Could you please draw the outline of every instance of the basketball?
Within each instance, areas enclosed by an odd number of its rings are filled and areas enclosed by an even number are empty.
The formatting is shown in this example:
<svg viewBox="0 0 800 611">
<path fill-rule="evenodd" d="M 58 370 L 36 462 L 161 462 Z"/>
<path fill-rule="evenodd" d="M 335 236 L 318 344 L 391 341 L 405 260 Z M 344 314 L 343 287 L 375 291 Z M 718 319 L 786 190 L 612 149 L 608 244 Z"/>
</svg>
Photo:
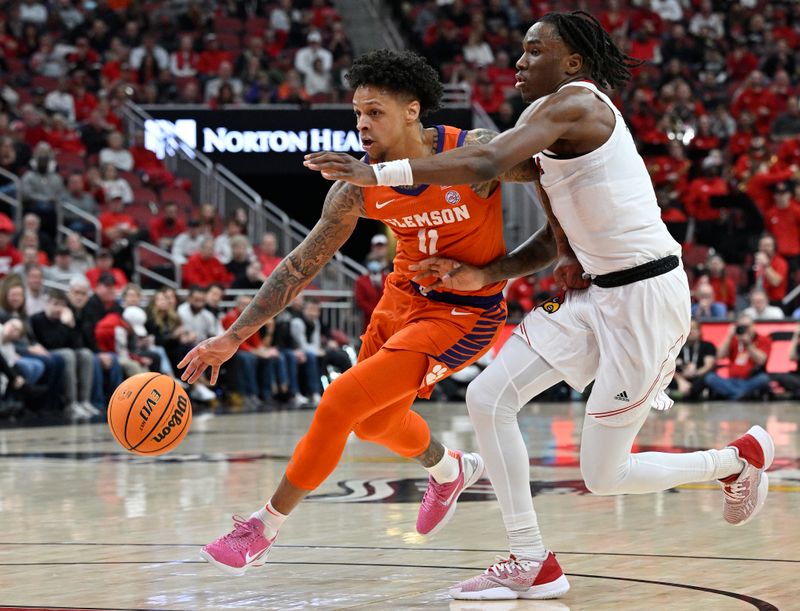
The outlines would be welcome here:
<svg viewBox="0 0 800 611">
<path fill-rule="evenodd" d="M 149 456 L 160 455 L 170 451 L 179 445 L 188 431 L 192 414 L 191 403 L 184 389 L 172 378 L 163 374 L 148 372 L 135 375 L 123 381 L 113 393 L 108 406 L 108 422 L 112 435 L 127 450 L 136 454 Z"/>
</svg>

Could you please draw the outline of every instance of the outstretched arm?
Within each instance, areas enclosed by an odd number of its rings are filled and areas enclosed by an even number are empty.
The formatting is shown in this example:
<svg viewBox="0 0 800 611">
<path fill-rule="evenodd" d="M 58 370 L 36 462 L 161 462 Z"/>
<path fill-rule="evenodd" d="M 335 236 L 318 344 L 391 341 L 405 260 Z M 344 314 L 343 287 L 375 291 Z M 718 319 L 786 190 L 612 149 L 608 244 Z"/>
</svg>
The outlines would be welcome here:
<svg viewBox="0 0 800 611">
<path fill-rule="evenodd" d="M 519 164 L 545 149 L 563 137 L 571 135 L 571 131 L 588 115 L 589 107 L 585 97 L 564 91 L 549 96 L 540 103 L 532 105 L 523 113 L 515 127 L 502 133 L 481 146 L 466 146 L 439 154 L 410 160 L 414 184 L 476 184 L 498 179 Z M 335 153 L 313 153 L 306 156 L 305 166 L 321 172 L 329 180 L 343 180 L 368 187 L 377 183 L 372 167 L 365 164 L 353 164 L 351 156 Z"/>
<path fill-rule="evenodd" d="M 363 208 L 363 193 L 361 188 L 337 181 L 331 188 L 326 198 L 320 219 L 301 244 L 285 257 L 263 284 L 254 298 L 228 330 L 221 335 L 205 340 L 188 353 L 177 367 L 186 367 L 181 380 L 195 382 L 208 366 L 212 367 L 211 383 L 215 383 L 220 366 L 234 354 L 240 344 L 286 307 L 297 294 L 309 283 L 351 235 Z"/>
</svg>

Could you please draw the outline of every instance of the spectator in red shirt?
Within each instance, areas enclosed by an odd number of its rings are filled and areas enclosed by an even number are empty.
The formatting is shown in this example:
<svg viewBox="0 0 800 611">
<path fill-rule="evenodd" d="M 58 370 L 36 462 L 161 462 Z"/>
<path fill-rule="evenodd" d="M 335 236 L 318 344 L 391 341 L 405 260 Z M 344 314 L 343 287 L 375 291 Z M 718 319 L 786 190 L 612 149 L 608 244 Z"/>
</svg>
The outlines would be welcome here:
<svg viewBox="0 0 800 611">
<path fill-rule="evenodd" d="M 213 240 L 209 237 L 202 241 L 198 252 L 190 256 L 182 269 L 182 280 L 184 288 L 195 285 L 205 288 L 214 283 L 218 283 L 226 287 L 230 286 L 233 278 L 223 264 L 213 254 Z"/>
<path fill-rule="evenodd" d="M 717 135 L 712 132 L 711 116 L 705 114 L 698 117 L 696 134 L 688 146 L 693 153 L 693 159 L 705 157 L 709 154 L 711 150 L 720 148 L 721 144 L 721 140 Z"/>
<path fill-rule="evenodd" d="M 516 302 L 527 312 L 533 310 L 537 299 L 537 293 L 539 292 L 537 278 L 536 274 L 532 274 L 518 278 L 509 284 L 507 299 L 510 302 Z"/>
<path fill-rule="evenodd" d="M 758 58 L 744 45 L 740 45 L 733 48 L 727 57 L 727 70 L 732 82 L 742 81 L 758 67 Z"/>
<path fill-rule="evenodd" d="M 781 302 L 787 291 L 789 275 L 789 266 L 785 259 L 780 255 L 776 253 L 775 239 L 772 235 L 766 234 L 760 238 L 757 251 L 754 256 L 753 274 L 754 278 L 752 288 L 762 288 L 768 295 L 770 302 L 774 305 L 781 306 Z"/>
<path fill-rule="evenodd" d="M 50 125 L 45 129 L 46 135 L 45 140 L 49 143 L 54 150 L 59 151 L 75 153 L 80 155 L 84 155 L 86 151 L 85 147 L 81 140 L 81 134 L 76 130 L 69 126 L 63 115 L 55 114 L 50 121 Z"/>
<path fill-rule="evenodd" d="M 696 220 L 697 242 L 711 246 L 716 246 L 720 237 L 721 209 L 712 205 L 712 198 L 726 195 L 730 192 L 727 181 L 721 177 L 723 161 L 719 151 L 714 151 L 702 161 L 702 175 L 689 183 L 684 202 L 686 212 Z"/>
<path fill-rule="evenodd" d="M 4 214 L 0 213 L 0 278 L 4 277 L 9 274 L 12 268 L 22 262 L 22 257 L 18 250 L 12 245 L 12 238 L 14 231 L 14 226 L 10 218 Z"/>
<path fill-rule="evenodd" d="M 765 212 L 765 225 L 776 240 L 776 251 L 787 260 L 790 270 L 796 270 L 800 261 L 800 203 L 793 199 L 791 190 L 788 183 L 780 182 L 773 186 L 773 205 Z"/>
<path fill-rule="evenodd" d="M 267 400 L 271 399 L 272 376 L 269 370 L 272 360 L 281 358 L 277 348 L 264 346 L 260 332 L 255 332 L 241 343 L 234 357 L 234 362 L 237 367 L 238 389 L 242 394 L 244 399 L 244 406 L 246 411 L 256 411 L 262 407 L 261 399 Z M 221 320 L 222 328 L 228 329 L 249 304 L 253 298 L 248 295 L 242 295 L 237 300 L 236 306 L 230 309 Z"/>
<path fill-rule="evenodd" d="M 477 81 L 473 95 L 473 102 L 477 102 L 488 114 L 494 114 L 498 112 L 501 105 L 505 100 L 505 96 L 502 90 L 493 83 L 488 77 L 482 76 Z"/>
<path fill-rule="evenodd" d="M 363 330 L 366 330 L 371 318 L 372 314 L 383 295 L 385 282 L 387 275 L 386 271 L 381 261 L 374 259 L 367 260 L 367 267 L 368 273 L 361 275 L 356 279 L 354 287 L 354 294 L 356 307 L 361 311 L 363 318 Z"/>
<path fill-rule="evenodd" d="M 691 163 L 686 157 L 684 146 L 679 140 L 671 140 L 667 147 L 669 155 L 660 155 L 646 160 L 648 170 L 655 186 L 660 187 L 666 186 L 676 191 L 679 195 L 683 196 L 688 188 L 688 175 L 691 168 Z"/>
<path fill-rule="evenodd" d="M 731 158 L 735 158 L 748 152 L 753 138 L 759 135 L 755 123 L 755 119 L 752 113 L 745 109 L 740 116 L 736 118 L 736 130 L 730 138 L 727 148 Z"/>
<path fill-rule="evenodd" d="M 204 49 L 200 54 L 197 64 L 197 71 L 202 75 L 210 76 L 216 75 L 222 62 L 232 62 L 232 57 L 231 53 L 220 49 L 216 35 L 213 32 L 206 35 L 204 43 Z"/>
<path fill-rule="evenodd" d="M 752 319 L 743 313 L 731 327 L 727 336 L 717 351 L 717 359 L 729 358 L 729 378 L 723 378 L 715 372 L 707 374 L 704 382 L 714 393 L 725 399 L 738 400 L 751 396 L 768 389 L 770 380 L 765 370 L 770 353 L 772 341 L 769 337 L 757 334 Z"/>
<path fill-rule="evenodd" d="M 104 245 L 109 246 L 126 239 L 128 239 L 135 235 L 138 230 L 136 222 L 131 216 L 124 212 L 124 205 L 122 196 L 118 195 L 110 200 L 107 211 L 100 214 L 98 218 L 101 225 L 103 240 Z"/>
<path fill-rule="evenodd" d="M 178 205 L 174 202 L 170 201 L 165 204 L 161 215 L 152 220 L 149 230 L 151 242 L 164 250 L 171 251 L 174 239 L 180 234 L 186 230 L 186 224 L 179 212 Z"/>
<path fill-rule="evenodd" d="M 763 134 L 767 133 L 769 129 L 776 112 L 778 102 L 773 93 L 766 88 L 766 80 L 764 74 L 755 69 L 735 95 L 731 109 L 734 116 L 738 118 L 743 110 L 748 110 L 754 115 L 759 132 Z"/>
<path fill-rule="evenodd" d="M 726 272 L 726 265 L 724 260 L 720 255 L 714 254 L 707 258 L 704 272 L 695 284 L 694 290 L 696 291 L 702 280 L 702 276 L 707 276 L 708 280 L 714 291 L 714 301 L 721 302 L 727 307 L 728 311 L 733 311 L 736 305 L 737 289 L 733 279 L 728 276 Z"/>
<path fill-rule="evenodd" d="M 73 80 L 73 87 L 72 92 L 74 100 L 76 119 L 78 123 L 82 123 L 87 120 L 92 110 L 96 108 L 98 103 L 96 98 L 87 88 L 84 77 L 76 75 Z"/>
<path fill-rule="evenodd" d="M 138 129 L 134 135 L 134 143 L 129 150 L 133 158 L 134 170 L 144 175 L 145 182 L 158 187 L 169 186 L 175 182 L 175 178 L 172 174 L 157 157 L 155 153 L 146 148 L 144 144 L 144 132 Z"/>
<path fill-rule="evenodd" d="M 114 267 L 114 259 L 110 250 L 102 248 L 97 251 L 95 262 L 95 267 L 88 269 L 85 274 L 93 291 L 96 287 L 99 279 L 103 273 L 109 273 L 113 276 L 115 283 L 115 289 L 120 290 L 128 284 L 128 280 L 124 272 L 120 268 Z"/>
<path fill-rule="evenodd" d="M 274 233 L 268 232 L 262 235 L 261 243 L 253 249 L 255 253 L 261 263 L 263 274 L 268 277 L 281 261 L 283 257 L 276 255 L 278 246 L 277 239 Z"/>
<path fill-rule="evenodd" d="M 495 55 L 495 60 L 493 64 L 487 67 L 486 73 L 490 80 L 502 91 L 514 89 L 516 82 L 516 71 L 511 64 L 509 53 L 504 50 L 498 50 Z"/>
</svg>

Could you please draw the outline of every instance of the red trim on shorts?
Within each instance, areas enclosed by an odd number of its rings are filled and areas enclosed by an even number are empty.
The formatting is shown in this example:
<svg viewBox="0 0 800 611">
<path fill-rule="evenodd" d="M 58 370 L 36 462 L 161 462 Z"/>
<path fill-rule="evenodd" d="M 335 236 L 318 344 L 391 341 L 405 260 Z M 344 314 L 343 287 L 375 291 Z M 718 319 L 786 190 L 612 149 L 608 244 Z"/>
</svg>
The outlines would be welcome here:
<svg viewBox="0 0 800 611">
<path fill-rule="evenodd" d="M 587 412 L 587 415 L 591 415 L 600 418 L 610 417 L 621 414 L 636 408 L 643 404 L 658 382 L 661 378 L 663 369 L 669 360 L 669 355 L 662 363 L 661 367 L 655 379 L 646 393 L 643 398 L 635 403 L 625 407 L 614 410 L 603 412 Z M 673 345 L 669 350 L 670 353 L 678 344 L 683 342 L 683 335 Z"/>
</svg>

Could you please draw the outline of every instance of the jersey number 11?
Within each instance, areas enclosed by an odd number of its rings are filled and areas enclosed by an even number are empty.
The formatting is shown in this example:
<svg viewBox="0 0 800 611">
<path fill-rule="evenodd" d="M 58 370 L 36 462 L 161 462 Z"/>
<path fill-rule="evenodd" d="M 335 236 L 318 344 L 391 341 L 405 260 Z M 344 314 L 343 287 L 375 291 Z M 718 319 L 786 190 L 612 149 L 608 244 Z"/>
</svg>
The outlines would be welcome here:
<svg viewBox="0 0 800 611">
<path fill-rule="evenodd" d="M 424 253 L 429 255 L 433 255 L 437 253 L 438 230 L 434 229 L 427 230 L 425 229 L 420 229 L 418 233 L 419 246 L 419 250 Z"/>
</svg>

